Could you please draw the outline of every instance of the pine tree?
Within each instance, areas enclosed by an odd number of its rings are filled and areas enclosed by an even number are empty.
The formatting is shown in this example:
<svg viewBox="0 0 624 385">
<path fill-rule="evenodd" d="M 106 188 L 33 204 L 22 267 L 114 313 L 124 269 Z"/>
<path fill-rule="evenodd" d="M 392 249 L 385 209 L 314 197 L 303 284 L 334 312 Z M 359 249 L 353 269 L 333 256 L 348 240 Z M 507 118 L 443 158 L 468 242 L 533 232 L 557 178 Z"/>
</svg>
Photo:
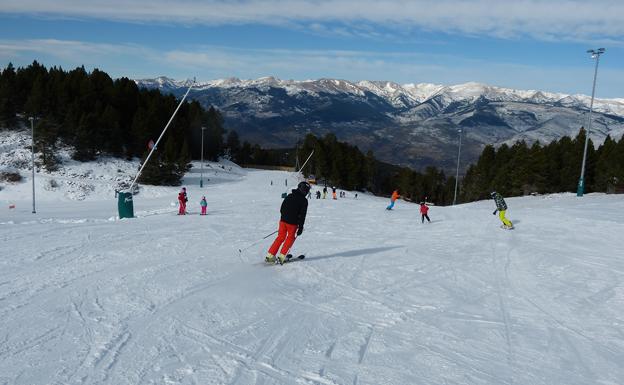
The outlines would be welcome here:
<svg viewBox="0 0 624 385">
<path fill-rule="evenodd" d="M 12 96 L 14 94 L 16 85 L 16 74 L 13 66 L 10 62 L 5 70 L 4 69 L 0 75 L 0 127 L 13 127 L 17 123 L 15 102 Z"/>
<path fill-rule="evenodd" d="M 76 132 L 76 135 L 74 143 L 75 149 L 73 156 L 74 159 L 81 161 L 87 161 L 94 160 L 96 155 L 96 151 L 95 132 L 94 128 L 96 123 L 95 115 L 92 113 L 86 113 L 81 116 Z"/>
<path fill-rule="evenodd" d="M 115 108 L 111 105 L 107 105 L 103 112 L 99 118 L 98 131 L 98 135 L 100 144 L 100 148 L 109 153 L 116 156 L 121 156 L 123 152 L 123 134 L 120 127 L 118 114 Z"/>
<path fill-rule="evenodd" d="M 59 163 L 59 159 L 57 155 L 58 126 L 49 120 L 44 118 L 37 121 L 35 128 L 36 147 L 42 155 L 42 161 L 43 165 L 49 172 L 58 170 Z"/>
<path fill-rule="evenodd" d="M 235 130 L 230 130 L 228 134 L 226 142 L 226 146 L 229 151 L 231 158 L 235 163 L 239 163 L 241 160 L 241 153 L 240 155 L 241 149 L 240 140 L 238 134 Z"/>
<path fill-rule="evenodd" d="M 210 107 L 206 113 L 203 121 L 206 128 L 206 135 L 204 147 L 208 159 L 216 161 L 223 151 L 223 136 L 225 131 L 223 127 L 223 118 L 219 112 L 214 107 Z"/>
<path fill-rule="evenodd" d="M 181 174 L 181 178 L 191 167 L 191 159 L 189 149 L 188 140 L 184 138 L 183 144 L 178 156 L 177 168 Z"/>
</svg>

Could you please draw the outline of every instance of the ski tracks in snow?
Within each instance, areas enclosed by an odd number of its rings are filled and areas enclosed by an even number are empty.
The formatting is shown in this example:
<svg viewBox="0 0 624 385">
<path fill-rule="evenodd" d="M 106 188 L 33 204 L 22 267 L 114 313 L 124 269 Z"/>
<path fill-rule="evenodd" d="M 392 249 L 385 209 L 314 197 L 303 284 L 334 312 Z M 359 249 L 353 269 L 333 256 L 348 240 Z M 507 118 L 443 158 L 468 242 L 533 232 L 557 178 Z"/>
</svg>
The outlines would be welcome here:
<svg viewBox="0 0 624 385">
<path fill-rule="evenodd" d="M 515 375 L 516 365 L 514 355 L 514 347 L 512 337 L 512 323 L 509 311 L 508 302 L 508 298 L 511 285 L 509 278 L 510 255 L 514 248 L 509 248 L 505 254 L 505 260 L 502 268 L 499 259 L 501 255 L 496 253 L 497 248 L 506 247 L 508 243 L 499 243 L 495 245 L 492 243 L 492 264 L 494 268 L 493 275 L 495 279 L 494 282 L 504 328 L 504 334 L 507 352 L 506 356 L 509 369 L 509 380 L 513 385 Z"/>
</svg>

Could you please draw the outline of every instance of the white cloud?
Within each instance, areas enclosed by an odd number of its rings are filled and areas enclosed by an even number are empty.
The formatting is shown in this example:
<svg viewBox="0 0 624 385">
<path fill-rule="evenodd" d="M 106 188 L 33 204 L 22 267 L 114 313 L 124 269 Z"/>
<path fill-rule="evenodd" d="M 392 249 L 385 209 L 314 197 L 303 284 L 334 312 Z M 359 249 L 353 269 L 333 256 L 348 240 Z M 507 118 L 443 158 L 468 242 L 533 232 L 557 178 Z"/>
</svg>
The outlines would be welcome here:
<svg viewBox="0 0 624 385">
<path fill-rule="evenodd" d="M 539 39 L 590 40 L 609 39 L 619 41 L 624 37 L 624 2 L 620 0 L 551 0 L 547 1 L 531 0 L 502 1 L 498 0 L 439 0 L 435 1 L 421 0 L 276 0 L 204 1 L 194 0 L 178 1 L 154 0 L 147 1 L 129 0 L 57 0 L 53 2 L 46 0 L 4 0 L 0 6 L 0 13 L 49 15 L 60 17 L 78 17 L 125 21 L 200 24 L 238 24 L 243 23 L 286 24 L 290 25 L 303 23 L 315 29 L 333 29 L 335 33 L 351 34 L 353 29 L 362 33 L 365 29 L 353 28 L 359 23 L 369 23 L 389 28 L 418 28 L 426 30 L 483 36 L 507 37 L 528 36 Z M 344 27 L 323 27 L 324 23 L 343 23 Z"/>
<path fill-rule="evenodd" d="M 126 54 L 141 54 L 137 51 L 147 51 L 142 46 L 127 44 L 123 45 L 115 44 L 96 43 L 51 39 L 32 39 L 30 40 L 0 40 L 0 55 L 13 56 L 32 52 L 51 55 L 61 59 L 71 60 L 82 59 L 95 56 L 104 56 Z"/>
<path fill-rule="evenodd" d="M 8 58 L 17 65 L 27 65 L 35 59 L 46 65 L 59 65 L 68 68 L 84 65 L 88 68 L 100 68 L 115 77 L 145 78 L 163 75 L 180 79 L 196 77 L 201 81 L 228 77 L 255 78 L 266 76 L 301 80 L 325 77 L 352 80 L 387 80 L 403 83 L 425 82 L 447 84 L 455 84 L 473 81 L 519 89 L 536 89 L 554 92 L 589 94 L 593 73 L 592 61 L 588 59 L 586 67 L 561 67 L 546 68 L 527 65 L 470 59 L 458 56 L 422 53 L 353 51 L 337 50 L 239 49 L 214 46 L 195 46 L 165 51 L 133 44 L 107 44 L 49 39 L 45 40 L 0 40 L 0 57 Z M 624 70 L 601 68 L 597 92 L 598 97 L 623 97 L 624 81 Z"/>
</svg>

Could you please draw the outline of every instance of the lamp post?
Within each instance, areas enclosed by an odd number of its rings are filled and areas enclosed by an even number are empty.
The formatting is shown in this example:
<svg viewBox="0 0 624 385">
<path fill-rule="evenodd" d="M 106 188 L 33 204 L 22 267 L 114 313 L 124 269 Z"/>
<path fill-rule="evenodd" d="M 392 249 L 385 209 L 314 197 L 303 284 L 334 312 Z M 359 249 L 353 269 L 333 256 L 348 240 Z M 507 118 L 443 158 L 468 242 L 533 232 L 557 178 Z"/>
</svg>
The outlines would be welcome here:
<svg viewBox="0 0 624 385">
<path fill-rule="evenodd" d="M 583 158 L 582 163 L 581 173 L 578 184 L 577 191 L 577 196 L 582 197 L 584 193 L 585 184 L 584 180 L 587 152 L 589 137 L 591 131 L 592 119 L 593 106 L 597 74 L 598 66 L 601 53 L 602 55 L 605 51 L 604 47 L 596 50 L 591 49 L 586 52 L 590 53 L 592 58 L 596 59 L 595 68 L 592 91 L 589 114 L 588 127 L 586 134 L 586 138 L 584 146 Z"/>
<path fill-rule="evenodd" d="M 32 164 L 32 214 L 36 213 L 35 204 L 35 165 L 34 158 L 35 160 L 34 153 L 34 117 L 29 117 L 29 118 L 31 125 L 31 135 L 32 139 L 31 148 L 32 158 L 31 156 Z"/>
<path fill-rule="evenodd" d="M 453 205 L 457 204 L 456 203 L 458 184 L 459 169 L 460 161 L 461 148 L 462 138 L 462 131 L 460 128 L 458 131 L 459 137 L 458 156 L 457 161 L 457 165 L 456 176 L 454 194 Z"/>
<path fill-rule="evenodd" d="M 206 128 L 202 126 L 201 129 L 201 163 L 200 167 L 201 169 L 200 184 L 200 188 L 203 188 L 203 167 L 204 163 L 203 158 L 204 153 L 203 150 L 204 136 L 204 132 Z"/>
</svg>

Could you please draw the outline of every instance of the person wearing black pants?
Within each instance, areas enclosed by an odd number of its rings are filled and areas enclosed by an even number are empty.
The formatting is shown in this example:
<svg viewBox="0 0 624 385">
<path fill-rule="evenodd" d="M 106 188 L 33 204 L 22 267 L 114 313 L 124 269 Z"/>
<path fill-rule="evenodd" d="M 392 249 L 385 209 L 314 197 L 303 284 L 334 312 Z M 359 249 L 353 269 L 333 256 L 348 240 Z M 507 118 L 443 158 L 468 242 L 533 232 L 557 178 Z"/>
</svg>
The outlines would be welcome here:
<svg viewBox="0 0 624 385">
<path fill-rule="evenodd" d="M 424 223 L 425 217 L 429 223 L 431 222 L 429 216 L 428 218 L 428 213 L 429 207 L 424 203 L 426 202 L 421 202 L 420 204 L 421 222 L 422 223 Z"/>
</svg>

